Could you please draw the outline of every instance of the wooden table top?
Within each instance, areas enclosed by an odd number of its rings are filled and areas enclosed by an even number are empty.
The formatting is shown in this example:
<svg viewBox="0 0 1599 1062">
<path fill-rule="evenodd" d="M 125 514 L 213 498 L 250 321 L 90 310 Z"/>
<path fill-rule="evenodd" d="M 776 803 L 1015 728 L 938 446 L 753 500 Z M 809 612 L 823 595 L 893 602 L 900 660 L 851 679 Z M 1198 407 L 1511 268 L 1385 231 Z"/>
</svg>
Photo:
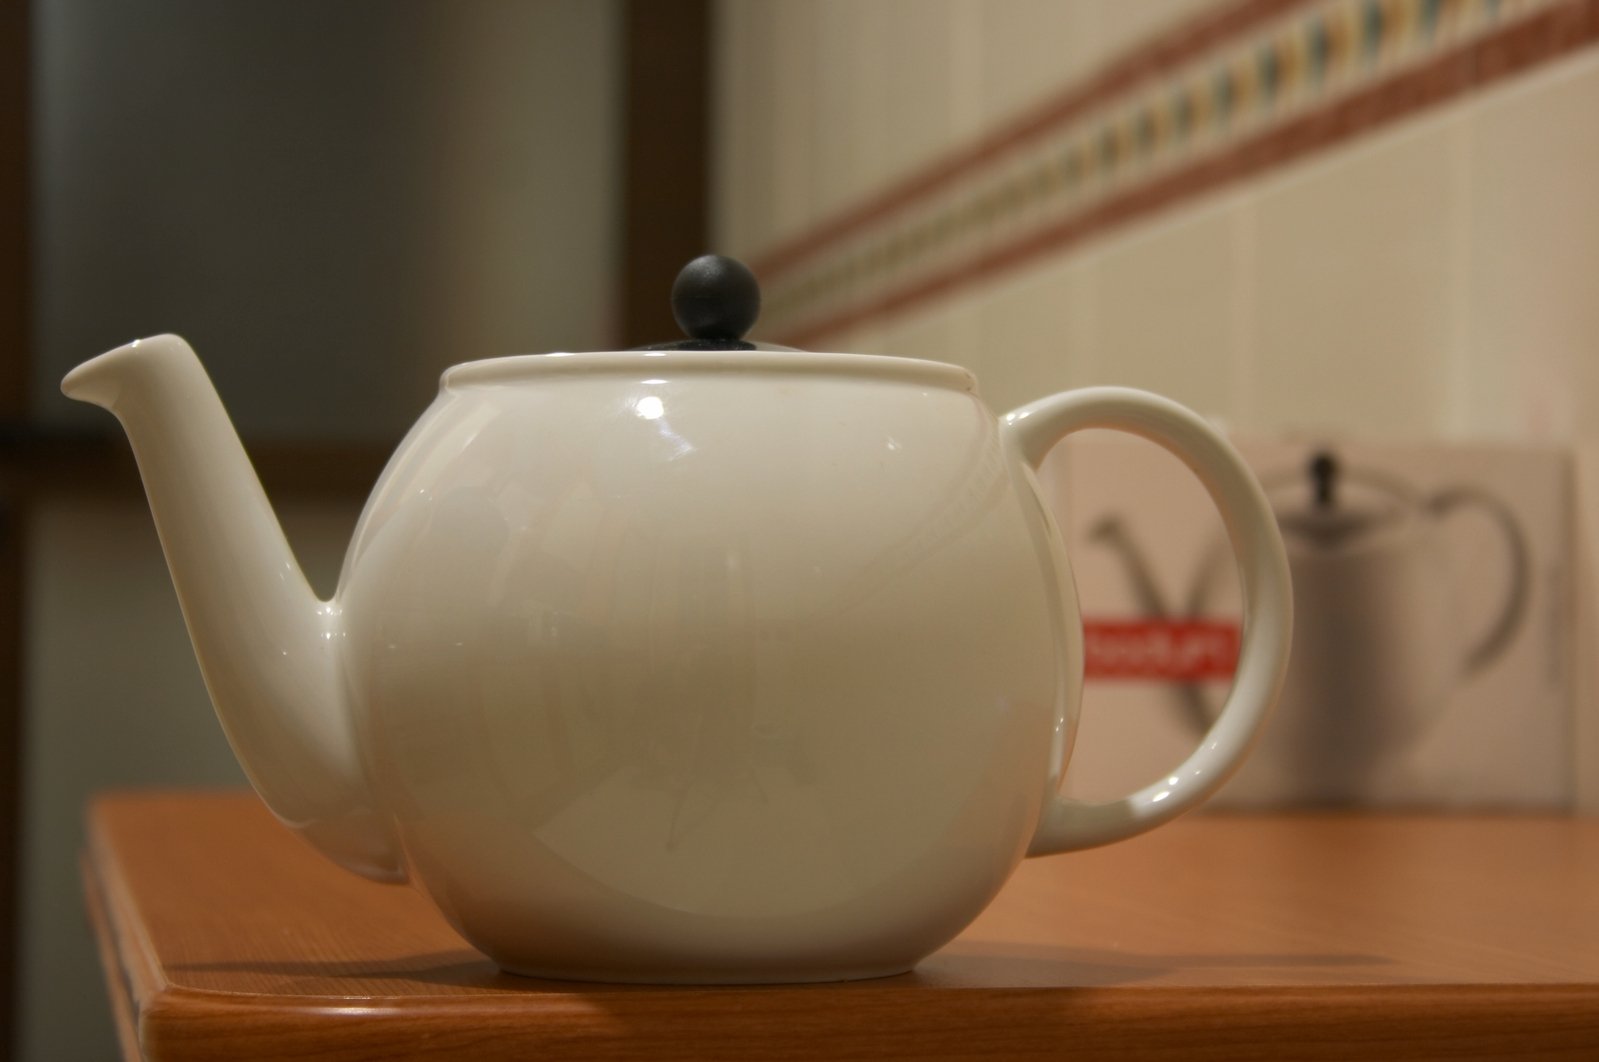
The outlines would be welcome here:
<svg viewBox="0 0 1599 1062">
<path fill-rule="evenodd" d="M 833 985 L 687 988 L 564 983 L 505 976 L 459 939 L 415 890 L 369 883 L 334 867 L 280 827 L 248 793 L 130 793 L 105 796 L 92 806 L 84 875 L 126 1051 L 151 1058 L 500 1058 L 837 1059 L 1025 1057 L 1223 1059 L 1352 1058 L 1599 1058 L 1599 820 L 1550 817 L 1288 816 L 1197 815 L 1111 848 L 1025 862 L 992 907 L 959 938 L 906 976 Z"/>
</svg>

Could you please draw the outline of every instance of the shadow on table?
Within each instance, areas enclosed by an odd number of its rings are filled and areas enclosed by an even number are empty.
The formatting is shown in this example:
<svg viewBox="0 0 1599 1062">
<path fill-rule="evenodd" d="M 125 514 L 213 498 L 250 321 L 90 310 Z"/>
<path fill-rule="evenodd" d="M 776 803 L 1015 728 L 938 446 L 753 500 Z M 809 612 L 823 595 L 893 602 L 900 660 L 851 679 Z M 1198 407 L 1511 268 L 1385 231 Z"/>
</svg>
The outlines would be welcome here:
<svg viewBox="0 0 1599 1062">
<path fill-rule="evenodd" d="M 1121 950 L 1053 946 L 962 939 L 954 942 L 925 960 L 912 973 L 888 981 L 911 979 L 922 984 L 1006 988 L 1057 987 L 1103 987 L 1163 980 L 1169 983 L 1198 982 L 1213 986 L 1282 981 L 1289 970 L 1300 969 L 1306 979 L 1329 980 L 1329 970 L 1369 970 L 1391 963 L 1386 957 L 1355 953 L 1250 953 L 1246 952 L 1145 954 Z"/>
<path fill-rule="evenodd" d="M 934 954 L 909 973 L 887 978 L 786 988 L 826 987 L 868 991 L 910 986 L 981 988 L 1107 987 L 1163 980 L 1173 983 L 1197 981 L 1212 986 L 1280 981 L 1290 968 L 1314 971 L 1317 980 L 1327 979 L 1329 971 L 1348 970 L 1347 978 L 1334 973 L 1331 980 L 1363 981 L 1358 972 L 1389 964 L 1385 957 L 1361 954 L 1141 954 L 1114 950 L 960 940 Z M 504 973 L 478 952 L 465 948 L 376 961 L 293 960 L 173 964 L 173 973 L 212 974 L 218 989 L 235 974 L 253 990 L 285 994 L 327 995 L 330 979 L 371 983 L 375 995 L 470 994 L 537 991 L 583 994 L 662 990 L 662 986 L 551 980 Z M 771 988 L 771 986 L 681 986 L 682 991 Z"/>
</svg>

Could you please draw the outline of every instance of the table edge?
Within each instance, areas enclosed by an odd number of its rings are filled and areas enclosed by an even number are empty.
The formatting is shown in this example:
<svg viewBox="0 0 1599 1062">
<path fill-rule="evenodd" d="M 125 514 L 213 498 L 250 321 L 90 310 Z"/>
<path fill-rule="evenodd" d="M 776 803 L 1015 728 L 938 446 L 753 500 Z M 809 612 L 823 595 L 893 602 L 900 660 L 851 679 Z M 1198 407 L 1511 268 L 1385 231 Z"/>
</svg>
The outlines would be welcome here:
<svg viewBox="0 0 1599 1062">
<path fill-rule="evenodd" d="M 142 1058 L 137 1025 L 137 1009 L 125 973 L 121 956 L 115 942 L 111 916 L 106 907 L 104 892 L 87 852 L 80 857 L 80 875 L 86 907 L 104 982 L 109 998 L 113 1022 L 124 1062 L 138 1062 Z"/>
<path fill-rule="evenodd" d="M 1347 1058 L 1353 1051 L 1372 1059 L 1463 1054 L 1507 1058 L 1535 1050 L 1543 1058 L 1599 1058 L 1599 983 L 1443 983 L 1196 987 L 1145 985 L 973 987 L 893 983 L 754 987 L 582 986 L 580 990 L 466 995 L 288 997 L 174 986 L 165 975 L 153 943 L 139 926 L 138 906 L 120 874 L 98 801 L 92 807 L 81 869 L 125 1058 L 300 1057 L 338 1044 L 355 1052 L 439 1057 L 456 1050 L 484 1059 L 526 1057 L 531 1048 L 550 1058 L 739 1058 L 780 1030 L 789 1057 L 879 1058 L 1057 1054 L 1068 1044 L 1075 1057 L 1191 1057 L 1199 1044 L 1208 1058 L 1279 1058 L 1290 1043 L 1295 1057 Z M 249 1036 L 253 1054 L 239 1054 L 240 1036 Z"/>
<path fill-rule="evenodd" d="M 147 1001 L 140 1014 L 140 1042 L 152 1059 L 289 1058 L 324 1052 L 330 1057 L 445 1057 L 573 1059 L 727 1059 L 749 1057 L 754 1045 L 775 1046 L 774 1057 L 886 1058 L 1017 1057 L 1058 1055 L 1068 1045 L 1074 1058 L 1340 1058 L 1488 1057 L 1592 1060 L 1599 1052 L 1599 985 L 1415 985 L 1319 989 L 1183 988 L 987 989 L 931 991 L 907 986 L 854 994 L 845 1008 L 838 992 L 764 990 L 760 1006 L 728 1006 L 733 992 L 700 989 L 542 997 L 522 1007 L 458 997 L 296 1001 L 172 988 Z M 241 1040 L 260 1053 L 241 1053 Z"/>
</svg>

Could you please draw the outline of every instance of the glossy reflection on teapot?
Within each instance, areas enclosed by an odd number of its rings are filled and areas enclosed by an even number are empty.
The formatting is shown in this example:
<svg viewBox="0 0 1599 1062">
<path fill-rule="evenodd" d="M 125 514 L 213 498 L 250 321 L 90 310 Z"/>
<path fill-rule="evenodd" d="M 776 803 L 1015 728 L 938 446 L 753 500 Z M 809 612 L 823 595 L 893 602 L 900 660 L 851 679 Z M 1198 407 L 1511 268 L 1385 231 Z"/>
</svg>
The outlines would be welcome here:
<svg viewBox="0 0 1599 1062">
<path fill-rule="evenodd" d="M 1207 797 L 1240 762 L 1281 684 L 1292 626 L 1284 549 L 1263 492 L 1232 449 L 1191 412 L 1146 393 L 1104 388 L 1052 396 L 996 418 L 963 368 L 912 359 L 757 349 L 743 340 L 759 293 L 737 263 L 707 258 L 679 277 L 676 306 L 690 339 L 649 350 L 507 357 L 457 365 L 389 463 L 361 516 L 334 598 L 319 602 L 308 590 L 204 371 L 184 341 L 165 335 L 116 349 L 74 370 L 63 390 L 114 411 L 130 435 L 210 694 L 249 779 L 280 818 L 344 866 L 382 881 L 412 880 L 468 940 L 513 973 L 601 980 L 716 982 L 841 979 L 902 972 L 955 935 L 981 911 L 1023 857 L 1108 843 L 1161 824 Z M 1082 663 L 1081 634 L 1069 565 L 1032 473 L 1054 442 L 1083 427 L 1113 427 L 1155 439 L 1191 464 L 1228 518 L 1251 609 L 1236 691 L 1187 763 L 1120 800 L 1088 805 L 1056 794 L 1071 751 Z"/>
</svg>

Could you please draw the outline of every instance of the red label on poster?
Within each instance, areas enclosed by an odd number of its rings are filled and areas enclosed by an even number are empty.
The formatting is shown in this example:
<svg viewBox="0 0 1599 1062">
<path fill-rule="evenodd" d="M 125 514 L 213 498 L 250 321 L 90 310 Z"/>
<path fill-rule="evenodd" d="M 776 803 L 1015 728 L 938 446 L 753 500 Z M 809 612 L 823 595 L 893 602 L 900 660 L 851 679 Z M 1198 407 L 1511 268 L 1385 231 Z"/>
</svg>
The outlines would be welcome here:
<svg viewBox="0 0 1599 1062">
<path fill-rule="evenodd" d="M 1185 682 L 1232 678 L 1236 667 L 1241 635 L 1236 622 L 1209 620 L 1092 620 L 1084 620 L 1085 678 L 1089 680 L 1147 680 Z"/>
</svg>

